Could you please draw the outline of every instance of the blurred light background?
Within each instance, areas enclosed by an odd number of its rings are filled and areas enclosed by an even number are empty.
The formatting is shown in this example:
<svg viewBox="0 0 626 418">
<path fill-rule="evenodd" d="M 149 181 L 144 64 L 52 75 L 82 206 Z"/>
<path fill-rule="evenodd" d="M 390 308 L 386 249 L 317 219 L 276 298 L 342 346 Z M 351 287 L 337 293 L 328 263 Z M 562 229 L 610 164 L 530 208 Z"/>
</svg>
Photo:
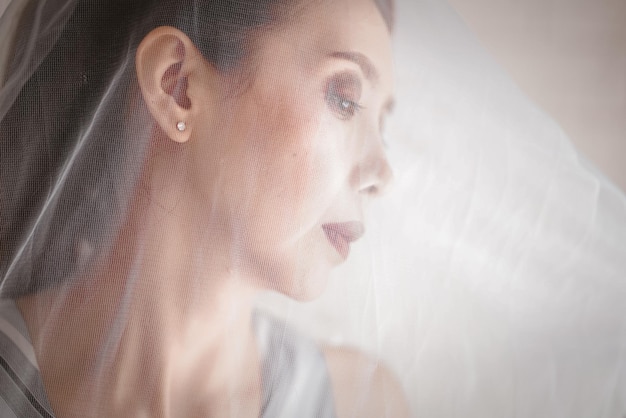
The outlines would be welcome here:
<svg viewBox="0 0 626 418">
<path fill-rule="evenodd" d="M 626 0 L 448 0 L 478 39 L 530 98 L 557 121 L 581 151 L 625 191 L 626 189 Z"/>
</svg>

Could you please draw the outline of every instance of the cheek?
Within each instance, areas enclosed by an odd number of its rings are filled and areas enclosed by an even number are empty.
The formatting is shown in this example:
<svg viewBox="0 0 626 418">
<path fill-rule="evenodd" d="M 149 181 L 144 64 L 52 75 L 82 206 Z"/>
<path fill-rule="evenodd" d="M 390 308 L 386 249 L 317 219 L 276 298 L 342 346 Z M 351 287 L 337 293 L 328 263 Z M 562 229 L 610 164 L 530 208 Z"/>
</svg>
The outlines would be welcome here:
<svg viewBox="0 0 626 418">
<path fill-rule="evenodd" d="M 229 113 L 238 115 L 228 123 L 224 149 L 213 150 L 220 155 L 219 197 L 211 205 L 211 213 L 216 214 L 226 228 L 226 239 L 245 253 L 256 254 L 253 258 L 267 262 L 274 258 L 292 259 L 293 250 L 306 251 L 301 246 L 314 236 L 325 237 L 317 228 L 344 185 L 347 178 L 345 141 L 342 123 L 332 116 L 318 92 L 304 93 L 295 89 L 273 89 L 278 91 L 250 97 Z"/>
<path fill-rule="evenodd" d="M 283 100 L 270 119 L 263 132 L 264 152 L 262 159 L 266 167 L 262 174 L 259 191 L 264 192 L 259 197 L 259 203 L 269 204 L 273 213 L 279 213 L 285 223 L 290 219 L 304 228 L 309 227 L 311 222 L 316 222 L 332 200 L 339 187 L 341 174 L 338 159 L 339 148 L 336 136 L 329 127 L 329 122 L 326 118 L 325 105 L 318 100 L 300 98 Z"/>
</svg>

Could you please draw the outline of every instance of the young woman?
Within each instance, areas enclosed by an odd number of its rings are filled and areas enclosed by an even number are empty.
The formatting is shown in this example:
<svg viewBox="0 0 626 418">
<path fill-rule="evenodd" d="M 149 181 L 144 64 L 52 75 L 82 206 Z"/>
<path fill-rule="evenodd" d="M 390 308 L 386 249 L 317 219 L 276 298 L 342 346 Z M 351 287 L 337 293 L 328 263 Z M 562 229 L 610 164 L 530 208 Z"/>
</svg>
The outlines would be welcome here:
<svg viewBox="0 0 626 418">
<path fill-rule="evenodd" d="M 0 408 L 3 416 L 108 417 L 209 417 L 408 416 L 401 389 L 386 369 L 359 352 L 318 347 L 274 319 L 253 312 L 254 295 L 260 290 L 274 290 L 299 300 L 312 300 L 322 291 L 329 271 L 349 257 L 351 243 L 364 234 L 363 216 L 369 201 L 382 193 L 392 176 L 380 136 L 383 122 L 392 105 L 391 3 L 371 0 L 309 1 L 256 0 L 66 1 L 14 1 L 2 23 L 14 36 L 4 62 L 4 85 L 0 99 L 0 270 L 2 285 Z"/>
</svg>

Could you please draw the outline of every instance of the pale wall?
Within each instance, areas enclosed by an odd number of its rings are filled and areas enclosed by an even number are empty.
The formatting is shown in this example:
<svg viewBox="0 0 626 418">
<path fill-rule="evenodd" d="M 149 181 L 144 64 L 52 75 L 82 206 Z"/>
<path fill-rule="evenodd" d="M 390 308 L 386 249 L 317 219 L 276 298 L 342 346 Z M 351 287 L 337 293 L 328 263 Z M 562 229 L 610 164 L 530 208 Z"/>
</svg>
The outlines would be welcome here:
<svg viewBox="0 0 626 418">
<path fill-rule="evenodd" d="M 555 119 L 571 137 L 576 146 L 626 191 L 626 0 L 448 0 L 483 44 L 529 96 Z"/>
</svg>

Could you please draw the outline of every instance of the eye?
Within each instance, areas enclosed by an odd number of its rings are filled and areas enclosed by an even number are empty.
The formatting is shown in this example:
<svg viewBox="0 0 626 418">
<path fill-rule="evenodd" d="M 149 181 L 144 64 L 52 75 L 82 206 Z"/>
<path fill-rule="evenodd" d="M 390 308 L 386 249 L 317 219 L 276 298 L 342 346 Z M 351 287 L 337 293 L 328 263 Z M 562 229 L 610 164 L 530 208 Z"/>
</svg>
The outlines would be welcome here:
<svg viewBox="0 0 626 418">
<path fill-rule="evenodd" d="M 327 84 L 326 91 L 326 101 L 331 110 L 342 120 L 350 120 L 362 107 L 358 102 L 361 96 L 361 83 L 358 76 L 348 73 L 342 73 L 332 76 Z"/>
</svg>

